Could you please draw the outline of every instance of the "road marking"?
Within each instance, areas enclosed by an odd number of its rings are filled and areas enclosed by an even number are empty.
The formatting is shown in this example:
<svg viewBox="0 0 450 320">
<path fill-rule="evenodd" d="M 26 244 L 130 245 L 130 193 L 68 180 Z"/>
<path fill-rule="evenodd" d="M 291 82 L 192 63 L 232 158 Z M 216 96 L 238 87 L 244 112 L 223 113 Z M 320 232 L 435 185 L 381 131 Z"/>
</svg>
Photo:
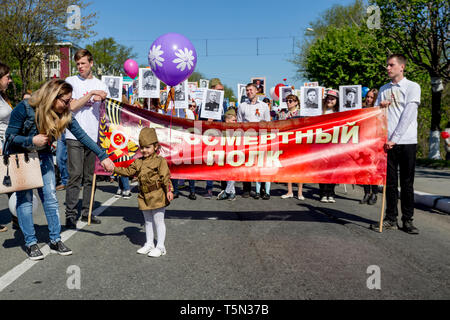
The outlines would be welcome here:
<svg viewBox="0 0 450 320">
<path fill-rule="evenodd" d="M 27 259 L 9 271 L 0 278 L 0 292 L 1 292 L 36 264 L 40 261 L 34 261 L 27 258 Z M 74 235 L 77 231 L 82 229 L 88 224 L 86 222 L 77 221 L 77 229 L 73 230 L 67 230 L 61 233 L 61 240 L 64 242 Z M 114 196 L 101 204 L 101 206 L 94 210 L 91 215 L 95 216 L 99 215 L 102 213 L 110 206 L 116 201 L 121 198 L 115 198 Z M 50 249 L 47 243 L 40 249 L 44 256 L 44 258 L 50 253 Z M 135 183 L 131 185 L 137 185 Z"/>
</svg>

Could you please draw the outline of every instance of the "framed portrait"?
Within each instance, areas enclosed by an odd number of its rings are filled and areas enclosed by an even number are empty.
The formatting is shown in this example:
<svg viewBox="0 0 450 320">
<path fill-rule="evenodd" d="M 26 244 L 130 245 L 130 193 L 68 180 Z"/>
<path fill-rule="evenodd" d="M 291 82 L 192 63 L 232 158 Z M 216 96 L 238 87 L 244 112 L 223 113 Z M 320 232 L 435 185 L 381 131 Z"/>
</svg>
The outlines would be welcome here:
<svg viewBox="0 0 450 320">
<path fill-rule="evenodd" d="M 221 120 L 223 111 L 224 91 L 218 90 L 208 89 L 204 91 L 203 99 L 204 103 L 201 108 L 200 117 L 203 118 L 210 119 Z"/>
<path fill-rule="evenodd" d="M 192 93 L 192 97 L 191 97 L 195 102 L 198 110 L 200 110 L 201 109 L 204 102 L 205 92 L 209 89 L 203 88 L 198 88 L 198 89 L 193 91 Z"/>
<path fill-rule="evenodd" d="M 205 79 L 200 79 L 199 84 L 199 88 L 207 88 L 205 89 L 209 88 L 209 80 Z"/>
<path fill-rule="evenodd" d="M 339 86 L 339 111 L 345 111 L 358 109 L 362 109 L 362 85 L 348 85 L 346 86 Z"/>
<path fill-rule="evenodd" d="M 102 76 L 102 82 L 105 83 L 108 89 L 107 94 L 107 98 L 110 98 L 118 101 L 122 101 L 123 77 L 111 76 Z"/>
<path fill-rule="evenodd" d="M 246 102 L 250 101 L 246 95 L 246 84 L 239 84 L 237 85 L 238 91 L 238 104 Z"/>
<path fill-rule="evenodd" d="M 280 98 L 279 100 L 280 108 L 281 109 L 285 108 L 286 109 L 288 108 L 287 104 L 286 99 L 287 96 L 293 93 L 293 89 L 291 87 L 285 86 L 286 87 L 281 87 L 279 88 Z"/>
<path fill-rule="evenodd" d="M 159 98 L 160 92 L 160 81 L 154 74 L 151 69 L 147 68 L 139 68 L 139 72 L 138 91 L 138 98 Z"/>
<path fill-rule="evenodd" d="M 301 92 L 300 97 L 301 95 L 300 106 L 300 116 L 313 116 L 322 115 L 322 87 L 301 87 Z"/>
<path fill-rule="evenodd" d="M 251 83 L 252 83 L 256 84 L 257 88 L 257 95 L 265 95 L 265 77 L 253 77 L 255 78 L 251 78 Z"/>
<path fill-rule="evenodd" d="M 166 90 L 160 90 L 160 98 L 159 96 L 160 101 L 160 105 L 165 106 L 165 105 L 167 101 L 168 95 L 168 91 Z"/>
<path fill-rule="evenodd" d="M 179 84 L 174 87 L 175 95 L 174 93 L 175 107 L 177 109 L 186 109 L 188 106 L 188 94 L 189 96 L 187 81 L 183 81 L 183 82 Z"/>
</svg>

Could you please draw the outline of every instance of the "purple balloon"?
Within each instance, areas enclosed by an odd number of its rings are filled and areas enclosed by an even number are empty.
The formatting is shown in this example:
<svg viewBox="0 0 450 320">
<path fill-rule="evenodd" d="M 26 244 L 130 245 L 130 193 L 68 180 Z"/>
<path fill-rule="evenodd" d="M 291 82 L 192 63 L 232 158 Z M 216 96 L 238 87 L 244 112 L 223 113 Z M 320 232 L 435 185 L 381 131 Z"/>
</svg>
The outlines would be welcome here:
<svg viewBox="0 0 450 320">
<path fill-rule="evenodd" d="M 170 86 L 175 86 L 187 79 L 193 72 L 195 68 L 197 60 L 197 54 L 195 49 L 191 42 L 184 36 L 176 33 L 167 33 L 156 39 L 152 44 L 149 51 L 148 58 L 149 64 L 151 69 L 154 73 L 161 81 Z"/>
</svg>

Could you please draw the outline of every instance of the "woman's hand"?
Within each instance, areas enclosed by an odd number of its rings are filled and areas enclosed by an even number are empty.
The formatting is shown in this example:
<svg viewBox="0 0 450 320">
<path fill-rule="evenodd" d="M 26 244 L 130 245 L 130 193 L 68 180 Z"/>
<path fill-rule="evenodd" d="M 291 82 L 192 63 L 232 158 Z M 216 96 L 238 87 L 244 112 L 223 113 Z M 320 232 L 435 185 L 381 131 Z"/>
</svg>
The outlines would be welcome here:
<svg viewBox="0 0 450 320">
<path fill-rule="evenodd" d="M 167 199 L 170 201 L 172 201 L 174 197 L 173 192 L 169 191 L 168 193 L 167 191 Z"/>
<path fill-rule="evenodd" d="M 100 101 L 105 99 L 107 95 L 108 94 L 104 91 L 100 90 L 93 90 L 88 93 L 92 96 L 93 96 L 93 100 L 96 101 Z"/>
<path fill-rule="evenodd" d="M 113 172 L 115 167 L 114 162 L 109 158 L 107 158 L 102 161 L 101 160 L 101 164 L 105 171 L 112 173 Z"/>
<path fill-rule="evenodd" d="M 32 140 L 33 144 L 38 147 L 42 147 L 48 144 L 49 139 L 47 135 L 41 134 L 37 134 L 39 135 L 34 136 Z"/>
</svg>

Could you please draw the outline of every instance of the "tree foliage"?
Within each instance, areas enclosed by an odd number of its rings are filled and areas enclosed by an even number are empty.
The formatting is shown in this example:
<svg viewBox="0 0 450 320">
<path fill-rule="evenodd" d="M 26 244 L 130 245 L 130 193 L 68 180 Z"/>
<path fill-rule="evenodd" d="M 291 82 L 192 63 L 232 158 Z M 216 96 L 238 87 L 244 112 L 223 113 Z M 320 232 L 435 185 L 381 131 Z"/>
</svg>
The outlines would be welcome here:
<svg viewBox="0 0 450 320">
<path fill-rule="evenodd" d="M 124 62 L 128 59 L 135 59 L 137 56 L 137 54 L 133 52 L 133 48 L 129 47 L 119 44 L 111 37 L 109 38 L 104 38 L 97 41 L 92 44 L 86 45 L 86 49 L 92 53 L 94 60 L 94 72 L 97 76 L 106 75 L 111 75 L 118 76 L 123 74 L 123 66 Z"/>
</svg>

